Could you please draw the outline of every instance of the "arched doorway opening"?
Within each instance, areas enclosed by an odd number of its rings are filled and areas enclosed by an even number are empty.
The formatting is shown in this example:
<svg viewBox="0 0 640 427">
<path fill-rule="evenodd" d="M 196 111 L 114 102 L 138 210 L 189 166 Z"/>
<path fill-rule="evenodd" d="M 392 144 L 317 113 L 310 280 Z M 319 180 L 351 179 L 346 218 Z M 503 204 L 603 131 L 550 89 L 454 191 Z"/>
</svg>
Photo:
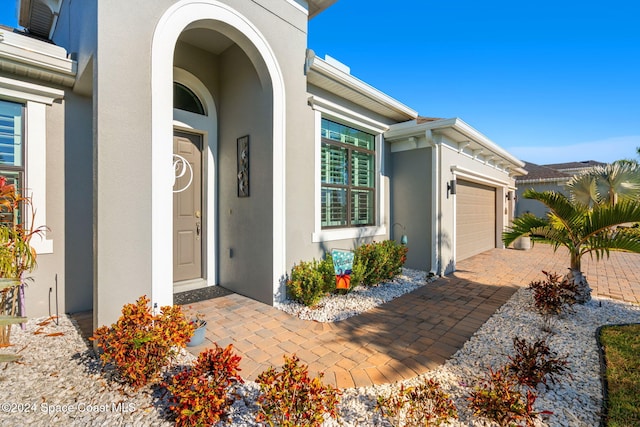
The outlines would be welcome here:
<svg viewBox="0 0 640 427">
<path fill-rule="evenodd" d="M 152 301 L 162 305 L 172 303 L 174 273 L 173 228 L 166 225 L 173 223 L 173 201 L 172 186 L 174 178 L 172 163 L 174 140 L 173 99 L 174 66 L 196 76 L 212 95 L 215 115 L 208 114 L 209 123 L 215 122 L 216 143 L 212 145 L 210 136 L 202 146 L 211 149 L 211 163 L 203 156 L 203 202 L 206 207 L 207 241 L 203 249 L 206 284 L 219 284 L 244 295 L 271 304 L 285 269 L 284 264 L 284 86 L 281 73 L 274 55 L 264 37 L 247 19 L 228 6 L 214 1 L 207 2 L 184 0 L 173 5 L 160 20 L 154 36 L 152 51 L 152 130 L 153 144 L 152 241 Z M 237 191 L 238 139 L 249 136 L 251 188 L 250 197 L 239 197 Z"/>
</svg>

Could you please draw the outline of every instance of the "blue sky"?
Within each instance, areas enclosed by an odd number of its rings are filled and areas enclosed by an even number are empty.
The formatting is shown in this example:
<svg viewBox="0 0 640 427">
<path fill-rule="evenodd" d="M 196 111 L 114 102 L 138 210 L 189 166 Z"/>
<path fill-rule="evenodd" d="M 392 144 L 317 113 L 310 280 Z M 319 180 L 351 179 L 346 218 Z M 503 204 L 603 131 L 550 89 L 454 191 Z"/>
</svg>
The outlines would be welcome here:
<svg viewBox="0 0 640 427">
<path fill-rule="evenodd" d="M 335 4 L 312 20 L 309 27 L 309 47 L 322 57 L 328 54 L 349 66 L 353 75 L 404 103 L 425 116 L 446 118 L 459 117 L 519 158 L 539 164 L 587 160 L 612 161 L 623 158 L 637 158 L 635 149 L 640 146 L 640 3 L 635 0 L 610 0 L 605 3 L 565 0 L 526 2 L 494 0 L 460 0 L 454 1 L 410 0 L 338 0 Z M 0 0 L 0 23 L 16 27 L 16 0 Z"/>
<path fill-rule="evenodd" d="M 608 162 L 623 158 L 637 158 L 635 148 L 640 146 L 640 3 L 635 0 L 592 2 L 565 0 L 527 2 L 486 0 L 433 1 L 429 0 L 340 0 L 309 23 L 309 47 L 323 58 L 326 53 L 350 66 L 353 75 L 399 100 L 425 116 L 446 118 L 459 117 L 519 158 L 540 164 L 591 159 Z"/>
</svg>

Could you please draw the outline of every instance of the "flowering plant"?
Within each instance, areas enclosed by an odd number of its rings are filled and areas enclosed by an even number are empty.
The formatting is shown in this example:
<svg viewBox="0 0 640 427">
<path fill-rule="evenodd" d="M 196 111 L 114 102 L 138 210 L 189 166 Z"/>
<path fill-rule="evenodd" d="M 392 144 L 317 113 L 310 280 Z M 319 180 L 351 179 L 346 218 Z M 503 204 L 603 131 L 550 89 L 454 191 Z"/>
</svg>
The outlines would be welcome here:
<svg viewBox="0 0 640 427">
<path fill-rule="evenodd" d="M 205 315 L 202 313 L 195 310 L 190 306 L 184 311 L 185 316 L 188 320 L 194 327 L 196 329 L 205 326 L 207 323 L 205 319 Z"/>
</svg>

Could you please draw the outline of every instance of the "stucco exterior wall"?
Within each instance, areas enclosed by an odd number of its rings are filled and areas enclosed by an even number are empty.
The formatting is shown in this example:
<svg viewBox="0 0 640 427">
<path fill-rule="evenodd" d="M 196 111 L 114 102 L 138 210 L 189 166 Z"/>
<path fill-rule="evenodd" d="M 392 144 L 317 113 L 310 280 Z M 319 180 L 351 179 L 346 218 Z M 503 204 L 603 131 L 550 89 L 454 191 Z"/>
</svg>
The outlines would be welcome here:
<svg viewBox="0 0 640 427">
<path fill-rule="evenodd" d="M 71 313 L 93 309 L 93 179 L 93 128 L 92 99 L 69 91 L 65 99 L 64 145 L 65 231 L 65 240 L 72 243 L 66 247 L 65 265 L 66 279 L 64 283 L 65 293 L 65 311 Z"/>
<path fill-rule="evenodd" d="M 392 235 L 395 240 L 400 241 L 401 234 L 406 234 L 408 238 L 408 249 L 406 267 L 427 271 L 431 270 L 432 240 L 432 201 L 433 193 L 431 160 L 432 150 L 428 148 L 423 148 L 414 150 L 398 152 L 391 154 L 392 173 L 391 188 L 391 204 L 393 208 L 391 213 Z"/>
<path fill-rule="evenodd" d="M 524 198 L 523 193 L 528 189 L 533 189 L 540 192 L 549 191 L 559 192 L 568 196 L 569 195 L 564 182 L 560 183 L 541 183 L 519 184 L 516 192 L 517 196 L 516 211 L 516 216 L 519 216 L 525 213 L 531 213 L 538 217 L 545 217 L 549 209 L 545 205 L 538 201 Z"/>
<path fill-rule="evenodd" d="M 33 281 L 29 282 L 25 291 L 26 305 L 26 316 L 35 317 L 47 316 L 56 312 L 56 280 L 58 284 L 57 288 L 58 308 L 60 313 L 65 313 L 65 271 L 64 267 L 65 251 L 65 227 L 64 214 L 65 196 L 64 173 L 64 122 L 65 114 L 64 101 L 59 101 L 46 108 L 46 118 L 47 122 L 46 137 L 46 183 L 47 187 L 46 198 L 46 224 L 33 224 L 37 227 L 44 225 L 48 228 L 46 239 L 53 241 L 53 252 L 38 254 L 36 269 L 31 273 L 27 273 L 25 277 L 32 277 Z M 37 235 L 34 240 L 41 239 Z M 29 168 L 28 157 L 26 163 Z"/>
<path fill-rule="evenodd" d="M 261 86 L 257 75 L 244 52 L 236 46 L 222 54 L 222 85 L 220 109 L 219 166 L 219 250 L 220 284 L 266 303 L 272 303 L 273 293 L 271 281 L 273 265 L 273 235 L 272 136 L 272 99 L 269 89 Z M 243 198 L 237 197 L 237 138 L 249 135 L 250 165 L 250 196 Z"/>
<path fill-rule="evenodd" d="M 71 2 L 70 17 L 90 16 L 95 13 L 95 37 L 81 42 L 81 34 L 60 30 L 55 38 L 70 46 L 77 46 L 80 57 L 79 70 L 86 64 L 93 70 L 94 152 L 94 241 L 95 245 L 94 286 L 94 316 L 96 325 L 108 323 L 116 319 L 123 304 L 134 300 L 143 293 L 152 296 L 152 257 L 153 251 L 151 221 L 152 210 L 151 119 L 151 49 L 155 30 L 161 16 L 175 1 L 168 0 L 147 2 L 142 9 L 139 3 L 116 0 L 107 3 L 99 2 Z M 225 79 L 234 79 L 235 83 L 223 88 L 205 68 L 192 67 L 215 95 L 220 95 L 220 119 L 229 122 L 227 129 L 220 128 L 220 158 L 227 156 L 226 148 L 235 147 L 236 137 L 251 134 L 252 164 L 252 195 L 249 208 L 220 206 L 220 257 L 224 256 L 226 247 L 235 246 L 237 261 L 243 260 L 243 268 L 234 268 L 234 278 L 249 282 L 256 278 L 253 273 L 273 277 L 272 249 L 254 244 L 259 241 L 267 247 L 272 240 L 271 228 L 261 226 L 272 219 L 269 161 L 271 157 L 268 151 L 260 152 L 270 144 L 271 126 L 266 117 L 259 118 L 255 111 L 269 112 L 269 106 L 248 101 L 259 99 L 245 93 L 241 101 L 231 89 L 247 74 L 232 66 L 243 57 L 233 58 L 230 50 L 226 65 Z M 309 115 L 299 106 L 306 105 L 306 81 L 303 72 L 306 44 L 307 15 L 302 11 L 284 0 L 262 5 L 258 2 L 224 2 L 237 10 L 263 35 L 279 65 L 285 85 L 286 141 L 308 140 Z M 230 209 L 238 218 L 236 222 L 223 222 Z M 233 264 L 221 264 L 221 281 L 225 276 L 225 269 Z M 253 236 L 239 243 L 238 236 L 249 234 Z M 226 188 L 221 169 L 220 189 Z M 177 64 L 185 52 L 178 48 Z M 235 159 L 228 167 L 235 170 Z M 253 158 L 266 161 L 262 165 Z M 262 90 L 266 89 L 261 75 Z M 245 234 L 236 233 L 242 227 Z M 245 131 L 239 123 L 246 123 Z"/>
</svg>

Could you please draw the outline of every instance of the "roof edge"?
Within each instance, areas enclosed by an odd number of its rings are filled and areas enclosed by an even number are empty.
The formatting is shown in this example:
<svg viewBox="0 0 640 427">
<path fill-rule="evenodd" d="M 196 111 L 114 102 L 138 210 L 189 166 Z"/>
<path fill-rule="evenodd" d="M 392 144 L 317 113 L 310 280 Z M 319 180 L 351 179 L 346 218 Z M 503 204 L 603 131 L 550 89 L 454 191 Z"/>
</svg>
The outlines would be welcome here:
<svg viewBox="0 0 640 427">
<path fill-rule="evenodd" d="M 399 101 L 384 93 L 350 74 L 345 72 L 330 64 L 326 61 L 316 56 L 312 50 L 308 50 L 307 59 L 307 76 L 311 73 L 316 73 L 353 90 L 361 94 L 383 106 L 391 111 L 404 117 L 408 120 L 416 119 L 419 116 L 417 112 Z"/>
<path fill-rule="evenodd" d="M 508 152 L 496 144 L 483 134 L 465 122 L 461 118 L 455 118 L 434 120 L 418 124 L 415 120 L 394 125 L 391 126 L 389 131 L 385 132 L 385 139 L 392 142 L 395 140 L 406 138 L 413 136 L 417 136 L 429 130 L 432 132 L 449 128 L 453 129 L 516 166 L 519 169 L 524 170 L 525 163 Z"/>
</svg>

